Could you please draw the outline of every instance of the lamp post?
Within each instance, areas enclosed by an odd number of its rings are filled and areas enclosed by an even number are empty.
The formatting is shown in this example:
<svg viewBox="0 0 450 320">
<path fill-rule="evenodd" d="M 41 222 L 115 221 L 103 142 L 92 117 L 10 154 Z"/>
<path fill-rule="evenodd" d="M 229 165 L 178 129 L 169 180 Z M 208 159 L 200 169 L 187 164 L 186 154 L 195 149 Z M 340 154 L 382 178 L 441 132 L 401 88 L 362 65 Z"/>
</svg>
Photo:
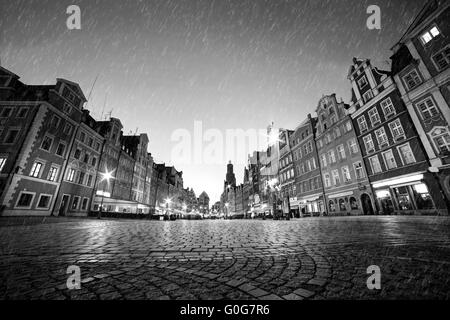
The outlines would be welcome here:
<svg viewBox="0 0 450 320">
<path fill-rule="evenodd" d="M 106 172 L 102 173 L 102 178 L 100 182 L 106 181 L 108 186 L 109 186 L 109 181 L 113 178 L 112 174 L 113 173 L 107 170 L 109 169 L 105 168 L 105 171 Z M 101 219 L 101 218 L 103 207 L 104 198 L 105 194 L 105 190 L 102 190 L 101 197 L 101 203 L 97 219 Z"/>
</svg>

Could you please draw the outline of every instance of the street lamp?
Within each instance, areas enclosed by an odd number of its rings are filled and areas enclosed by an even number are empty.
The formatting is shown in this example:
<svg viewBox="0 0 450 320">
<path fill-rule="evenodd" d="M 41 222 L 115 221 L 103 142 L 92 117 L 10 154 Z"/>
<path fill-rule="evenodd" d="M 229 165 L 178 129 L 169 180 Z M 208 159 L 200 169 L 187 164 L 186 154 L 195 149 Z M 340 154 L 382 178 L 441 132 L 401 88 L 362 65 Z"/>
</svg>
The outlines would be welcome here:
<svg viewBox="0 0 450 320">
<path fill-rule="evenodd" d="M 108 171 L 108 170 L 105 166 L 105 172 L 100 174 L 102 175 L 102 177 L 100 181 L 101 182 L 106 181 L 108 186 L 110 181 L 113 177 L 112 175 L 112 171 Z M 105 193 L 106 193 L 105 190 L 102 190 L 101 195 L 101 203 L 98 216 L 98 219 L 101 219 L 102 212 L 104 199 Z"/>
</svg>

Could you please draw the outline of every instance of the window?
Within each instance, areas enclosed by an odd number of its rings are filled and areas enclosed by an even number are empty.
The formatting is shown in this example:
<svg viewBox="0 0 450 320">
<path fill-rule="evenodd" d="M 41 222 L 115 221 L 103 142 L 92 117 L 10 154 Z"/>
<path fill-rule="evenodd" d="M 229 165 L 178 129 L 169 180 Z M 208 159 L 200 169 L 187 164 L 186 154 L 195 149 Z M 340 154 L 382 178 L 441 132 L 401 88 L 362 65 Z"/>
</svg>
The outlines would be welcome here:
<svg viewBox="0 0 450 320">
<path fill-rule="evenodd" d="M 404 138 L 405 134 L 400 119 L 396 119 L 396 120 L 390 123 L 389 124 L 390 130 L 393 137 L 395 141 L 396 141 L 401 138 Z"/>
<path fill-rule="evenodd" d="M 80 141 L 84 143 L 85 139 L 85 134 L 86 133 L 82 132 L 80 134 Z"/>
<path fill-rule="evenodd" d="M 81 208 L 84 212 L 87 208 L 89 199 L 87 198 L 83 198 L 82 205 L 81 204 Z"/>
<path fill-rule="evenodd" d="M 349 203 L 350 201 L 350 206 L 352 210 L 357 210 L 358 208 L 358 206 L 357 201 L 355 197 L 351 197 Z"/>
<path fill-rule="evenodd" d="M 360 89 L 361 89 L 367 85 L 367 80 L 365 76 L 362 76 L 358 81 L 358 85 Z"/>
<path fill-rule="evenodd" d="M 327 173 L 324 174 L 324 179 L 325 187 L 331 187 L 330 175 Z"/>
<path fill-rule="evenodd" d="M 333 200 L 330 200 L 329 203 L 329 208 L 330 212 L 334 212 L 335 210 L 335 204 Z"/>
<path fill-rule="evenodd" d="M 48 180 L 51 181 L 55 181 L 57 176 L 58 170 L 59 169 L 55 167 L 51 167 L 49 171 Z"/>
<path fill-rule="evenodd" d="M 340 199 L 339 202 L 339 210 L 342 211 L 346 211 L 346 207 L 344 199 Z"/>
<path fill-rule="evenodd" d="M 361 162 L 359 161 L 355 163 L 354 164 L 354 168 L 357 179 L 361 179 L 365 177 L 365 175 L 363 167 Z"/>
<path fill-rule="evenodd" d="M 423 120 L 431 119 L 432 118 L 437 115 L 439 115 L 439 113 L 433 101 L 430 97 L 428 97 L 422 101 L 418 103 L 417 102 L 417 107 L 420 113 Z"/>
<path fill-rule="evenodd" d="M 347 121 L 345 125 L 345 129 L 347 133 L 348 132 L 352 130 L 352 126 L 350 121 Z"/>
<path fill-rule="evenodd" d="M 93 179 L 92 175 L 88 175 L 88 177 L 86 185 L 90 187 L 92 184 L 92 177 Z"/>
<path fill-rule="evenodd" d="M 350 140 L 349 139 L 348 144 L 350 152 L 351 153 L 355 154 L 358 153 L 358 147 L 356 141 L 356 139 L 354 138 Z"/>
<path fill-rule="evenodd" d="M 321 161 L 321 165 L 324 167 L 328 166 L 327 165 L 327 161 L 326 156 L 325 154 L 321 154 L 320 157 Z"/>
<path fill-rule="evenodd" d="M 450 151 L 450 135 L 447 128 L 436 128 L 432 131 L 431 136 L 439 152 L 446 153 Z"/>
<path fill-rule="evenodd" d="M 79 159 L 81 155 L 81 151 L 80 149 L 76 149 L 74 154 L 74 158 L 77 159 Z"/>
<path fill-rule="evenodd" d="M 38 201 L 37 208 L 42 209 L 47 209 L 50 207 L 51 197 L 52 199 L 51 195 L 49 195 L 41 194 Z"/>
<path fill-rule="evenodd" d="M 403 77 L 403 79 L 407 86 L 409 90 L 411 90 L 418 86 L 422 81 L 417 72 L 415 69 L 413 69 Z"/>
<path fill-rule="evenodd" d="M 10 107 L 4 107 L 1 113 L 0 117 L 3 118 L 7 118 L 11 116 L 12 112 L 12 108 Z"/>
<path fill-rule="evenodd" d="M 340 159 L 345 159 L 346 157 L 346 155 L 345 150 L 343 145 L 339 145 L 337 148 L 337 151 Z"/>
<path fill-rule="evenodd" d="M 89 147 L 92 147 L 93 145 L 93 139 L 92 138 L 88 138 L 88 143 Z"/>
<path fill-rule="evenodd" d="M 69 135 L 71 134 L 72 130 L 72 125 L 67 123 L 64 128 L 64 134 Z"/>
<path fill-rule="evenodd" d="M 79 204 L 80 200 L 80 197 L 79 196 L 75 196 L 73 199 L 71 209 L 74 210 L 78 209 Z"/>
<path fill-rule="evenodd" d="M 333 184 L 336 185 L 340 184 L 340 180 L 339 171 L 337 170 L 333 170 L 332 173 Z"/>
<path fill-rule="evenodd" d="M 327 145 L 328 144 L 332 141 L 331 136 L 328 132 L 325 137 L 325 141 Z"/>
<path fill-rule="evenodd" d="M 382 171 L 381 165 L 379 161 L 378 156 L 372 156 L 374 157 L 369 158 L 370 166 L 371 164 L 371 169 L 373 174 L 381 173 Z"/>
<path fill-rule="evenodd" d="M 344 166 L 346 167 L 342 167 L 342 173 L 344 182 L 350 182 L 351 180 L 350 170 L 349 170 L 348 166 Z"/>
<path fill-rule="evenodd" d="M 17 117 L 20 118 L 25 118 L 28 112 L 28 108 L 26 107 L 21 107 L 19 110 Z"/>
<path fill-rule="evenodd" d="M 56 152 L 56 153 L 58 156 L 62 156 L 63 158 L 65 151 L 66 146 L 65 144 L 60 142 L 58 145 Z"/>
<path fill-rule="evenodd" d="M 335 134 L 336 139 L 337 138 L 341 136 L 341 133 L 339 128 L 337 126 L 334 130 Z"/>
<path fill-rule="evenodd" d="M 449 66 L 450 62 L 450 47 L 445 48 L 445 49 L 438 53 L 433 56 L 433 59 L 436 64 L 438 68 L 438 70 L 443 70 Z"/>
<path fill-rule="evenodd" d="M 46 151 L 50 151 L 53 141 L 53 139 L 47 136 L 44 136 L 43 140 L 41 144 L 41 149 L 45 150 Z"/>
<path fill-rule="evenodd" d="M 375 131 L 375 135 L 378 143 L 380 147 L 380 148 L 389 144 L 388 138 L 386 133 L 384 127 L 381 128 Z"/>
<path fill-rule="evenodd" d="M 375 108 L 370 109 L 368 113 L 372 126 L 376 126 L 377 124 L 381 123 L 381 119 L 377 110 L 375 106 Z"/>
<path fill-rule="evenodd" d="M 100 147 L 100 143 L 99 142 L 95 142 L 95 147 L 93 148 L 97 151 L 99 151 Z"/>
<path fill-rule="evenodd" d="M 58 128 L 60 123 L 60 118 L 58 116 L 54 115 L 53 115 L 51 123 L 51 126 L 55 128 Z"/>
<path fill-rule="evenodd" d="M 91 161 L 92 166 L 95 166 L 97 162 L 97 158 L 93 157 Z"/>
<path fill-rule="evenodd" d="M 69 114 L 71 113 L 72 107 L 71 108 L 70 104 L 66 103 L 64 103 L 63 109 L 64 113 Z"/>
<path fill-rule="evenodd" d="M 395 115 L 395 109 L 392 102 L 391 98 L 386 98 L 388 99 L 383 100 L 380 104 L 386 119 L 392 116 L 393 115 Z"/>
<path fill-rule="evenodd" d="M 30 174 L 31 177 L 36 177 L 36 178 L 40 176 L 40 174 L 43 164 L 42 162 L 35 162 L 32 167 Z"/>
<path fill-rule="evenodd" d="M 20 130 L 18 129 L 10 129 L 8 132 L 4 141 L 5 144 L 11 144 L 15 143 L 17 137 Z"/>
<path fill-rule="evenodd" d="M 363 132 L 367 130 L 368 128 L 365 116 L 364 115 L 360 117 L 357 120 L 360 131 Z"/>
<path fill-rule="evenodd" d="M 397 147 L 402 161 L 404 165 L 406 165 L 411 164 L 416 162 L 414 155 L 408 142 L 407 144 Z"/>
<path fill-rule="evenodd" d="M 334 150 L 329 150 L 331 151 L 328 151 L 329 162 L 331 163 L 335 163 L 336 162 L 336 158 Z"/>
<path fill-rule="evenodd" d="M 78 178 L 78 184 L 83 184 L 84 180 L 85 174 L 84 172 L 80 172 L 80 174 Z"/>
<path fill-rule="evenodd" d="M 364 143 L 365 147 L 367 153 L 370 153 L 375 151 L 375 147 L 373 142 L 371 134 L 368 135 L 364 137 L 363 138 Z"/>
<path fill-rule="evenodd" d="M 7 157 L 5 156 L 1 156 L 0 159 L 0 172 L 2 171 L 7 160 Z"/>
<path fill-rule="evenodd" d="M 18 201 L 16 205 L 16 207 L 25 208 L 30 208 L 35 194 L 33 193 L 25 192 L 21 192 Z"/>
<path fill-rule="evenodd" d="M 363 99 L 365 103 L 366 103 L 372 99 L 374 97 L 372 91 L 370 90 L 366 92 L 365 92 L 363 96 Z"/>
<path fill-rule="evenodd" d="M 440 33 L 439 28 L 438 30 L 437 26 L 434 26 L 432 27 L 421 35 L 420 38 L 421 41 L 423 45 L 425 45 L 429 43 L 433 38 L 437 37 Z"/>
<path fill-rule="evenodd" d="M 387 169 L 389 170 L 397 168 L 396 160 L 395 159 L 392 150 L 388 150 L 388 151 L 382 153 L 385 164 Z"/>
<path fill-rule="evenodd" d="M 86 153 L 84 156 L 83 162 L 88 163 L 89 161 L 89 154 Z"/>
<path fill-rule="evenodd" d="M 71 182 L 75 181 L 74 180 L 75 174 L 75 169 L 70 169 L 68 175 L 67 180 Z"/>
</svg>

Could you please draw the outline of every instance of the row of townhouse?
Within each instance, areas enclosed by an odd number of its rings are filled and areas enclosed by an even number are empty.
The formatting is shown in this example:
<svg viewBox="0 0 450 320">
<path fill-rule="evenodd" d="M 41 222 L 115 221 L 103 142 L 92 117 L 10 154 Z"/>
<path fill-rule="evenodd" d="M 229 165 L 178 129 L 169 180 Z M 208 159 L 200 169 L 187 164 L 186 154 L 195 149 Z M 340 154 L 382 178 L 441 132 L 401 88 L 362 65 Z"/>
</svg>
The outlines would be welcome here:
<svg viewBox="0 0 450 320">
<path fill-rule="evenodd" d="M 149 140 L 147 134 L 133 135 L 124 135 L 122 124 L 119 119 L 111 118 L 106 121 L 96 121 L 83 106 L 87 100 L 78 84 L 64 79 L 57 79 L 55 85 L 27 85 L 21 82 L 16 74 L 0 66 L 0 215 L 33 215 L 86 216 L 92 211 L 104 211 L 118 213 L 154 213 L 170 195 L 178 195 L 183 189 L 182 172 L 178 172 L 175 168 L 163 166 L 167 174 L 157 179 L 151 180 L 158 173 L 159 167 L 155 166 L 151 154 L 147 152 Z M 168 191 L 165 199 L 157 198 L 152 192 L 160 185 Z"/>
<path fill-rule="evenodd" d="M 318 103 L 315 117 L 310 115 L 294 130 L 279 129 L 279 141 L 270 143 L 267 152 L 255 153 L 264 155 L 255 160 L 255 154 L 251 158 L 252 180 L 259 180 L 259 187 L 250 194 L 251 207 L 259 211 L 285 210 L 296 216 L 309 215 L 406 214 L 448 214 L 450 194 L 450 86 L 450 27 L 447 22 L 450 17 L 449 2 L 432 0 L 427 3 L 399 42 L 393 47 L 392 70 L 386 71 L 374 67 L 369 59 L 354 58 L 348 72 L 348 79 L 351 85 L 351 99 L 349 104 L 337 100 L 335 94 L 323 96 Z M 267 153 L 274 155 L 276 159 L 268 157 Z"/>
</svg>

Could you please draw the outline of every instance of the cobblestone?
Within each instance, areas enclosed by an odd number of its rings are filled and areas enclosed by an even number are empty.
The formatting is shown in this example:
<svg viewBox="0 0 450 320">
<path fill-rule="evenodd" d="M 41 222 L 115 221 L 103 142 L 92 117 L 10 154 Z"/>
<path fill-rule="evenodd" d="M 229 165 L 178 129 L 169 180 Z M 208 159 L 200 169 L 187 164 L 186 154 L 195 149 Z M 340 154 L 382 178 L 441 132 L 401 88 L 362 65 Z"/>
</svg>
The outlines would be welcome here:
<svg viewBox="0 0 450 320">
<path fill-rule="evenodd" d="M 450 219 L 446 217 L 359 217 L 315 218 L 286 221 L 225 221 L 221 220 L 193 221 L 146 221 L 55 218 L 37 219 L 0 218 L 0 299 L 247 299 L 291 300 L 314 299 L 449 299 L 450 275 Z M 366 272 L 369 265 L 378 265 L 381 270 L 381 290 L 369 290 L 365 282 L 369 276 Z M 66 270 L 72 264 L 81 268 L 81 290 L 68 290 L 66 284 L 68 277 Z"/>
</svg>

